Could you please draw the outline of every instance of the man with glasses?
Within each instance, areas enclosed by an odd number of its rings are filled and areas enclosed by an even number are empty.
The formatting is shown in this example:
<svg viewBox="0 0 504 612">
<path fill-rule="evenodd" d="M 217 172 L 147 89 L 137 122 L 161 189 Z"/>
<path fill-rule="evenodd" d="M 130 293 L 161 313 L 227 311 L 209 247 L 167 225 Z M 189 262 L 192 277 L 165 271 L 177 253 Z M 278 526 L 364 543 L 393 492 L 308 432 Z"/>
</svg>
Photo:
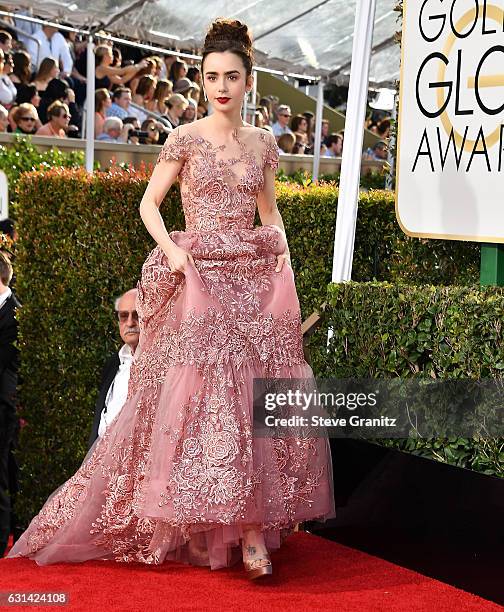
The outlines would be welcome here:
<svg viewBox="0 0 504 612">
<path fill-rule="evenodd" d="M 36 136 L 47 136 L 59 138 L 66 138 L 70 119 L 71 117 L 68 106 L 57 99 L 47 108 L 47 114 L 48 122 L 40 127 L 36 132 Z"/>
<path fill-rule="evenodd" d="M 102 378 L 98 397 L 95 408 L 95 415 L 88 444 L 89 449 L 98 437 L 102 437 L 110 424 L 120 412 L 126 400 L 130 373 L 130 369 L 134 353 L 138 344 L 140 331 L 138 321 L 138 315 L 135 308 L 137 289 L 131 289 L 118 298 L 115 303 L 115 308 L 118 319 L 120 336 L 124 343 L 120 350 L 108 359 L 102 371 Z"/>
<path fill-rule="evenodd" d="M 276 113 L 277 117 L 277 121 L 272 125 L 272 129 L 273 133 L 277 140 L 281 135 L 286 134 L 291 134 L 293 133 L 288 124 L 290 120 L 291 116 L 291 110 L 289 106 L 285 105 L 278 105 Z"/>
</svg>

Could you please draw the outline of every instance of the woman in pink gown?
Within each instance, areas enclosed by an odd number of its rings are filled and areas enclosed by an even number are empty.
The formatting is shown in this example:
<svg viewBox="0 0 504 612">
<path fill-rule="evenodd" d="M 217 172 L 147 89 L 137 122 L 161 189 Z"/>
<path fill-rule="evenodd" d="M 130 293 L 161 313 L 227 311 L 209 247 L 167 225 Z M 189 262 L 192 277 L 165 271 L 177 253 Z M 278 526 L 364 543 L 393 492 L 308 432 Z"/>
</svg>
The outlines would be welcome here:
<svg viewBox="0 0 504 612">
<path fill-rule="evenodd" d="M 269 551 L 276 548 L 299 521 L 334 517 L 330 449 L 324 437 L 289 438 L 252 436 L 252 387 L 254 378 L 313 378 L 313 373 L 303 357 L 300 312 L 282 219 L 275 204 L 274 176 L 278 163 L 278 150 L 272 133 L 241 122 L 241 107 L 245 91 L 252 89 L 252 47 L 247 27 L 238 21 L 216 20 L 207 34 L 202 62 L 205 90 L 213 110 L 211 116 L 173 130 L 163 147 L 140 206 L 141 218 L 158 244 L 143 265 L 137 300 L 141 334 L 131 370 L 127 401 L 120 413 L 90 449 L 78 471 L 52 494 L 7 556 L 28 556 L 41 565 L 97 559 L 156 564 L 173 559 L 216 568 L 230 565 L 242 557 L 249 578 L 272 573 Z M 179 178 L 187 230 L 167 232 L 158 209 L 169 187 Z M 263 226 L 253 227 L 257 205 Z"/>
</svg>

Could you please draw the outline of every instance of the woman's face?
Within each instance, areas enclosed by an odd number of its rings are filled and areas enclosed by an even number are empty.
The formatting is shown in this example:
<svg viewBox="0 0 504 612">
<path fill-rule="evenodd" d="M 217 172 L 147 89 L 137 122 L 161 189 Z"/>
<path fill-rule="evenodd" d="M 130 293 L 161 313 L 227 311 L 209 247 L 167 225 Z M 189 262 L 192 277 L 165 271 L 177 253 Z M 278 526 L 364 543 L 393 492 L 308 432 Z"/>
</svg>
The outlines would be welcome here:
<svg viewBox="0 0 504 612">
<path fill-rule="evenodd" d="M 60 112 L 58 116 L 54 118 L 54 122 L 56 125 L 58 129 L 62 129 L 66 130 L 68 127 L 70 120 L 71 116 L 66 108 L 60 110 Z"/>
<path fill-rule="evenodd" d="M 302 132 L 306 132 L 308 127 L 306 118 L 299 121 L 298 131 Z"/>
<path fill-rule="evenodd" d="M 155 90 L 155 86 L 156 85 L 152 84 L 146 93 L 144 97 L 145 102 L 146 101 L 150 101 L 153 98 Z"/>
<path fill-rule="evenodd" d="M 182 117 L 187 107 L 182 104 L 178 104 L 173 107 L 174 113 L 174 115 L 178 118 Z"/>
<path fill-rule="evenodd" d="M 112 102 L 112 100 L 110 96 L 109 95 L 105 98 L 104 103 L 104 108 L 109 108 L 111 106 Z"/>
<path fill-rule="evenodd" d="M 4 66 L 3 70 L 4 74 L 8 75 L 12 73 L 14 68 L 13 63 L 12 57 L 8 56 L 4 60 Z"/>
<path fill-rule="evenodd" d="M 195 116 L 195 109 L 194 107 L 191 103 L 185 110 L 183 114 L 184 119 L 187 121 L 193 121 Z"/>
<path fill-rule="evenodd" d="M 33 111 L 25 109 L 19 116 L 17 120 L 17 127 L 19 127 L 21 131 L 28 134 L 34 132 L 36 125 L 36 118 Z"/>
<path fill-rule="evenodd" d="M 234 53 L 228 51 L 223 52 L 213 52 L 206 56 L 203 67 L 204 77 L 204 87 L 206 91 L 209 103 L 211 104 L 216 112 L 231 113 L 240 111 L 243 101 L 245 92 L 250 90 L 252 86 L 252 76 L 247 77 L 244 65 L 240 57 Z"/>
<path fill-rule="evenodd" d="M 112 49 L 111 47 L 108 47 L 107 51 L 103 57 L 102 64 L 108 66 L 112 65 L 112 64 L 114 60 Z"/>
</svg>

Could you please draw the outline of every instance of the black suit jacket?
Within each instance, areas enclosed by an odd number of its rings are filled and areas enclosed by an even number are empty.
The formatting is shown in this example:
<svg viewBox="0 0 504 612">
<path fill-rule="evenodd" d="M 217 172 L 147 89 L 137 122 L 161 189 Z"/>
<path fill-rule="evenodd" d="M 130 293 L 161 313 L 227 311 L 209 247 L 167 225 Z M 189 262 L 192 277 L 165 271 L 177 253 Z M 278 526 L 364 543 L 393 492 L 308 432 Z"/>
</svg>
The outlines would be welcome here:
<svg viewBox="0 0 504 612">
<path fill-rule="evenodd" d="M 11 294 L 0 309 L 0 402 L 7 404 L 15 410 L 16 400 L 17 372 L 19 363 L 18 350 L 14 345 L 17 339 L 18 325 L 15 315 L 16 308 L 21 306 L 15 295 Z"/>
<path fill-rule="evenodd" d="M 95 407 L 95 413 L 91 432 L 88 443 L 88 447 L 89 449 L 98 437 L 98 430 L 101 418 L 101 414 L 105 406 L 105 402 L 108 391 L 119 369 L 120 361 L 118 353 L 114 353 L 107 361 L 102 371 L 102 375 L 98 398 Z"/>
</svg>

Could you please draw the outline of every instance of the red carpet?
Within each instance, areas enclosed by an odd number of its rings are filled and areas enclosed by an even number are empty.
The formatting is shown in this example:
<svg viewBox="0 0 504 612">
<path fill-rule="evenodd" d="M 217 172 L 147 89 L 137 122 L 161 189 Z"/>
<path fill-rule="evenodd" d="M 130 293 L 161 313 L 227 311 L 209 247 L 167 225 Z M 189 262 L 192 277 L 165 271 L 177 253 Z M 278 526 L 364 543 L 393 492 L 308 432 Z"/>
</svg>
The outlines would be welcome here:
<svg viewBox="0 0 504 612">
<path fill-rule="evenodd" d="M 238 611 L 263 609 L 280 610 L 333 610 L 343 612 L 388 612 L 499 611 L 501 607 L 476 596 L 377 558 L 333 542 L 301 532 L 292 535 L 272 558 L 275 575 L 267 583 L 255 584 L 247 581 L 241 567 L 215 571 L 172 563 L 156 566 L 93 561 L 82 564 L 59 564 L 41 567 L 26 559 L 0 559 L 0 592 L 20 591 L 69 592 L 70 604 L 66 606 L 32 606 L 41 610 L 96 610 L 100 612 L 154 610 L 223 610 Z M 18 605 L 8 609 L 22 609 Z"/>
</svg>

